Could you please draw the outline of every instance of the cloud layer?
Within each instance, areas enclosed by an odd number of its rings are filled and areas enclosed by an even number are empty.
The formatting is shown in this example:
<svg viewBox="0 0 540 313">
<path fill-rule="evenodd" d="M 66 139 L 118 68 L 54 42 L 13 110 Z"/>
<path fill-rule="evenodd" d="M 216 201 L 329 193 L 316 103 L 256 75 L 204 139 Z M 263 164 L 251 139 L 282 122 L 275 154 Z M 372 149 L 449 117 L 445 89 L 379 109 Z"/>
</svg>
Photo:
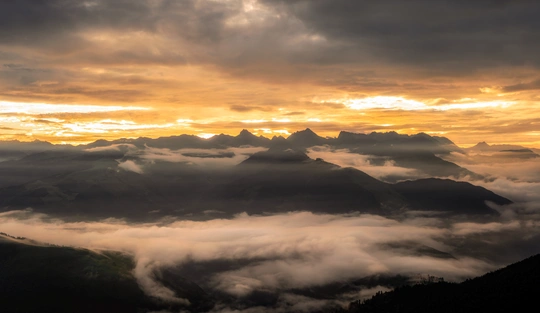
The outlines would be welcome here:
<svg viewBox="0 0 540 313">
<path fill-rule="evenodd" d="M 234 261 L 243 262 L 240 268 L 217 271 L 203 287 L 221 291 L 236 297 L 244 297 L 256 290 L 281 294 L 288 290 L 318 286 L 339 282 L 345 282 L 375 274 L 402 274 L 406 275 L 429 274 L 457 281 L 480 274 L 495 268 L 510 259 L 517 260 L 526 256 L 524 251 L 498 260 L 486 261 L 486 256 L 503 251 L 510 245 L 540 234 L 540 223 L 513 221 L 484 223 L 462 222 L 450 223 L 431 217 L 410 217 L 399 221 L 371 215 L 317 215 L 307 212 L 293 212 L 281 215 L 263 216 L 250 216 L 242 214 L 228 220 L 218 219 L 206 221 L 164 221 L 158 224 L 127 224 L 121 221 L 83 222 L 72 223 L 49 219 L 45 216 L 26 211 L 14 211 L 0 214 L 0 224 L 3 232 L 51 243 L 96 249 L 112 249 L 132 253 L 138 262 L 135 273 L 143 289 L 154 296 L 176 301 L 174 293 L 154 280 L 151 274 L 156 267 L 181 265 L 187 262 Z M 483 253 L 468 252 L 467 247 L 484 244 Z M 430 253 L 431 249 L 453 256 L 448 257 Z M 512 233 L 512 239 L 492 241 L 496 238 L 503 238 Z M 486 246 L 486 239 L 492 242 Z"/>
<path fill-rule="evenodd" d="M 531 1 L 408 1 L 386 0 L 377 2 L 336 0 L 296 1 L 266 0 L 183 1 L 123 0 L 119 1 L 26 0 L 1 2 L 0 10 L 0 101 L 13 104 L 8 115 L 0 103 L 0 120 L 5 126 L 2 138 L 82 143 L 101 138 L 172 135 L 181 132 L 193 134 L 235 133 L 248 125 L 252 131 L 287 134 L 308 126 L 325 135 L 333 135 L 340 130 L 371 131 L 390 129 L 406 133 L 429 132 L 446 134 L 458 143 L 473 144 L 479 134 L 491 142 L 519 142 L 539 146 L 537 131 L 539 118 L 532 109 L 538 105 L 539 49 L 537 42 L 539 5 Z M 84 113 L 56 105 L 84 105 Z M 57 123 L 40 123 L 45 118 L 55 118 Z M 115 112 L 101 112 L 104 106 L 116 108 Z"/>
</svg>

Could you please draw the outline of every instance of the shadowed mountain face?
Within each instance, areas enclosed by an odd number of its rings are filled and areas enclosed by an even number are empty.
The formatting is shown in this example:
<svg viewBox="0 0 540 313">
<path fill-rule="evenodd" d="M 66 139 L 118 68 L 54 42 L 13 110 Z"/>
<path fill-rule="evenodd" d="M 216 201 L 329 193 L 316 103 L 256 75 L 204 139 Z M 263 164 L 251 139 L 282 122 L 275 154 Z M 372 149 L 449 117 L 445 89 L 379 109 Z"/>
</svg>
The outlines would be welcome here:
<svg viewBox="0 0 540 313">
<path fill-rule="evenodd" d="M 58 148 L 58 147 L 46 142 L 36 140 L 32 142 L 22 142 L 16 140 L 12 141 L 0 141 L 0 162 L 8 160 L 19 159 L 30 154 Z"/>
<path fill-rule="evenodd" d="M 489 201 L 501 205 L 511 201 L 472 184 L 437 179 L 412 181 L 395 184 L 384 183 L 356 169 L 340 167 L 320 159 L 313 160 L 300 150 L 272 148 L 267 151 L 255 153 L 238 165 L 220 168 L 210 167 L 190 162 L 169 162 L 158 160 L 144 163 L 144 172 L 137 164 L 143 161 L 144 155 L 129 154 L 121 150 L 100 150 L 89 152 L 74 150 L 44 152 L 31 155 L 17 161 L 4 162 L 9 174 L 4 181 L 7 186 L 0 189 L 0 208 L 5 211 L 30 207 L 37 211 L 75 219 L 115 217 L 142 220 L 148 219 L 153 220 L 167 215 L 205 217 L 208 212 L 218 212 L 224 216 L 244 212 L 252 214 L 301 210 L 330 213 L 358 212 L 385 215 L 399 214 L 405 210 L 437 211 L 452 214 L 497 215 L 485 202 Z M 198 160 L 208 160 L 208 152 L 182 153 L 182 157 Z M 213 153 L 211 159 L 226 159 L 234 156 Z M 19 184 L 22 179 L 29 179 L 27 183 Z M 25 172 L 26 167 L 34 169 L 29 173 Z"/>
<path fill-rule="evenodd" d="M 234 202 L 238 208 L 250 211 L 250 208 L 258 208 L 268 212 L 279 211 L 304 210 L 333 213 L 345 213 L 353 211 L 361 211 L 367 213 L 389 214 L 393 208 L 397 208 L 404 205 L 400 195 L 393 191 L 390 186 L 360 171 L 349 168 L 342 168 L 326 162 L 321 159 L 314 160 L 308 157 L 305 153 L 292 150 L 278 151 L 272 150 L 255 154 L 238 166 L 236 171 L 239 175 L 235 177 L 231 183 L 219 187 L 218 197 L 222 197 L 228 203 Z"/>
<path fill-rule="evenodd" d="M 96 253 L 88 250 L 46 245 L 31 241 L 12 238 L 0 233 L 0 300 L 3 312 L 106 312 L 115 313 L 189 309 L 195 311 L 205 311 L 213 307 L 213 300 L 201 289 L 184 278 L 165 273 L 156 273 L 157 278 L 164 281 L 174 279 L 175 284 L 167 284 L 175 293 L 176 297 L 190 299 L 190 305 L 164 301 L 149 297 L 142 290 L 133 274 L 135 263 L 129 256 L 115 252 Z"/>
<path fill-rule="evenodd" d="M 499 205 L 503 205 L 512 203 L 511 201 L 492 192 L 482 187 L 477 187 L 465 182 L 455 182 L 451 180 L 431 179 L 421 179 L 421 180 L 401 182 L 394 185 L 394 189 L 402 195 L 410 206 L 418 209 L 438 211 L 446 211 L 451 205 L 453 213 L 472 214 L 487 214 L 489 210 L 485 202 L 490 201 Z"/>
<path fill-rule="evenodd" d="M 401 287 L 391 292 L 379 294 L 363 303 L 359 302 L 351 303 L 348 312 L 388 313 L 401 312 L 526 312 L 537 306 L 537 296 L 540 291 L 538 283 L 540 279 L 540 254 L 524 260 L 483 276 L 457 284 L 446 283 L 442 282 L 438 283 Z"/>
<path fill-rule="evenodd" d="M 38 211 L 63 216 L 85 218 L 125 217 L 130 218 L 153 218 L 153 211 L 173 212 L 189 205 L 200 193 L 200 188 L 208 188 L 207 173 L 199 168 L 180 163 L 167 163 L 157 162 L 144 175 L 119 168 L 119 160 L 123 159 L 123 154 L 115 151 L 103 152 L 69 152 L 60 159 L 57 168 L 49 166 L 50 160 L 48 155 L 42 159 L 37 154 L 32 161 L 33 175 L 40 174 L 39 178 L 32 176 L 33 180 L 22 185 L 16 184 L 0 189 L 0 194 L 3 210 L 31 207 Z M 24 174 L 27 158 L 20 160 L 25 163 L 20 166 Z"/>
<path fill-rule="evenodd" d="M 483 188 L 462 182 L 458 183 L 450 180 L 430 179 L 403 182 L 394 185 L 381 182 L 361 171 L 350 168 L 340 168 L 321 159 L 313 160 L 302 152 L 292 150 L 278 151 L 272 150 L 257 153 L 239 165 L 244 173 L 242 177 L 228 185 L 223 194 L 228 195 L 227 199 L 260 200 L 256 203 L 250 202 L 251 206 L 264 205 L 264 200 L 273 200 L 282 199 L 282 203 L 274 203 L 273 207 L 285 206 L 300 202 L 313 210 L 318 207 L 322 212 L 343 213 L 354 211 L 387 215 L 402 209 L 437 211 L 447 211 L 460 214 L 496 214 L 496 212 L 487 206 L 485 200 L 501 205 L 512 202 Z M 299 201 L 290 201 L 293 199 L 302 199 Z M 290 205 L 288 209 L 296 209 Z"/>
</svg>

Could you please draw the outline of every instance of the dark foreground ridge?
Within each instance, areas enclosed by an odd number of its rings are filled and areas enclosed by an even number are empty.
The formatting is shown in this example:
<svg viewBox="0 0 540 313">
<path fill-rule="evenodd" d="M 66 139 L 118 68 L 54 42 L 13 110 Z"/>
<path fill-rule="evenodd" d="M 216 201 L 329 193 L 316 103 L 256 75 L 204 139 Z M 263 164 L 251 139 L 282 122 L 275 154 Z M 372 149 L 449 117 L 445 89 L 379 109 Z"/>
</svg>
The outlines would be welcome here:
<svg viewBox="0 0 540 313">
<path fill-rule="evenodd" d="M 442 282 L 399 287 L 392 291 L 378 294 L 363 302 L 352 302 L 347 313 L 425 313 L 437 312 L 442 313 L 461 312 L 466 313 L 471 312 L 532 312 L 537 310 L 538 306 L 538 294 L 540 294 L 540 255 L 535 255 L 524 260 L 487 274 L 483 276 L 468 280 L 459 284 Z"/>
<path fill-rule="evenodd" d="M 200 276 L 198 265 L 186 263 L 182 268 L 161 268 L 154 271 L 154 280 L 173 291 L 175 297 L 189 300 L 183 303 L 151 297 L 143 291 L 134 275 L 135 263 L 131 257 L 120 253 L 107 251 L 95 252 L 89 250 L 43 244 L 28 239 L 11 237 L 0 232 L 0 304 L 3 312 L 109 312 L 113 313 L 134 312 L 206 312 L 216 308 L 221 303 L 238 310 L 257 303 L 263 311 L 273 307 L 276 295 L 255 292 L 248 297 L 237 300 L 202 286 L 197 280 L 205 280 L 209 274 Z M 537 305 L 537 296 L 540 291 L 540 255 L 536 255 L 488 274 L 461 283 L 435 282 L 430 281 L 411 286 L 407 277 L 398 277 L 373 276 L 343 284 L 332 284 L 304 290 L 291 290 L 287 292 L 319 299 L 329 299 L 338 294 L 355 290 L 356 286 L 372 287 L 383 285 L 396 289 L 389 292 L 377 294 L 368 300 L 352 302 L 347 310 L 335 307 L 316 313 L 345 313 L 444 312 L 534 312 L 528 309 Z M 216 266 L 223 269 L 239 264 L 206 264 L 204 272 Z"/>
<path fill-rule="evenodd" d="M 175 276 L 175 285 L 169 286 L 179 297 L 191 299 L 189 305 L 165 301 L 149 296 L 143 292 L 133 274 L 135 263 L 131 257 L 121 253 L 108 251 L 97 253 L 89 250 L 43 244 L 20 238 L 14 238 L 0 233 L 0 312 L 73 312 L 94 313 L 98 312 L 123 313 L 147 312 L 165 310 L 178 311 L 187 308 L 194 312 L 206 311 L 213 306 L 213 302 L 204 291 L 182 278 Z M 156 271 L 156 276 L 162 274 Z"/>
</svg>

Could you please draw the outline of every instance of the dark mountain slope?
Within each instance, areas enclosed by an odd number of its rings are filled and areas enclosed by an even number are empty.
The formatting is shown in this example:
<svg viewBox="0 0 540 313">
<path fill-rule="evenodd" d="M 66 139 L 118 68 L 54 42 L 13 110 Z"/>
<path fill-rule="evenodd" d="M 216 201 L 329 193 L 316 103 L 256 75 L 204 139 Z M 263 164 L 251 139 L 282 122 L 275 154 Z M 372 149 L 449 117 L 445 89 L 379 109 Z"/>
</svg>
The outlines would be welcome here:
<svg viewBox="0 0 540 313">
<path fill-rule="evenodd" d="M 540 254 L 485 275 L 459 284 L 445 283 L 439 283 L 401 287 L 393 291 L 376 295 L 363 303 L 352 303 L 348 311 L 352 313 L 389 313 L 398 312 L 403 313 L 414 312 L 418 313 L 439 312 L 443 313 L 448 312 L 534 312 L 538 306 L 537 297 L 540 292 Z"/>
<path fill-rule="evenodd" d="M 109 157 L 100 156 L 94 152 L 81 154 L 77 159 L 85 159 L 84 166 L 77 166 L 77 161 L 73 159 L 64 161 L 64 167 L 70 167 L 70 171 L 42 177 L 24 184 L 0 188 L 0 209 L 5 210 L 20 209 L 31 207 L 37 211 L 69 218 L 84 218 L 89 219 L 113 217 L 135 219 L 151 219 L 170 214 L 178 215 L 180 211 L 190 207 L 195 200 L 204 193 L 210 183 L 206 172 L 196 166 L 180 163 L 156 162 L 142 173 L 138 173 L 120 168 L 115 154 Z"/>
<path fill-rule="evenodd" d="M 85 154 L 83 152 L 71 149 L 59 149 L 57 150 L 51 150 L 35 153 L 25 156 L 20 159 L 0 162 L 0 188 L 5 186 L 21 184 L 35 180 L 43 177 L 68 173 L 78 170 L 82 170 L 90 167 L 89 163 L 84 158 L 80 158 Z M 98 157 L 102 157 L 102 153 L 98 156 Z"/>
<path fill-rule="evenodd" d="M 88 250 L 37 244 L 27 240 L 15 239 L 0 233 L 0 304 L 2 312 L 109 312 L 113 313 L 130 312 L 143 312 L 165 310 L 179 310 L 185 306 L 167 303 L 144 294 L 132 273 L 135 265 L 131 257 L 115 252 L 96 253 Z M 212 300 L 200 289 L 178 277 L 169 277 L 174 283 L 168 283 L 179 297 L 188 297 L 193 304 L 186 308 L 198 312 L 212 308 Z"/>
<path fill-rule="evenodd" d="M 255 154 L 236 167 L 235 176 L 228 184 L 218 187 L 216 195 L 229 203 L 235 203 L 234 207 L 242 211 L 248 212 L 306 210 L 318 212 L 337 213 L 344 213 L 354 211 L 369 212 L 379 214 L 388 214 L 392 208 L 403 204 L 399 195 L 392 190 L 390 186 L 360 171 L 350 168 L 342 168 L 321 159 L 314 160 L 308 157 L 305 153 L 288 149 L 283 151 L 271 150 Z"/>
<path fill-rule="evenodd" d="M 146 164 L 140 169 L 129 170 L 119 167 L 119 162 L 142 162 L 135 156 L 125 157 L 122 151 L 71 152 L 67 153 L 47 152 L 29 156 L 12 164 L 14 168 L 28 166 L 38 169 L 37 173 L 45 176 L 22 184 L 0 188 L 0 209 L 4 211 L 31 207 L 37 211 L 72 219 L 83 218 L 91 219 L 113 217 L 143 220 L 151 220 L 166 216 L 204 215 L 209 211 L 218 211 L 229 214 L 242 212 L 255 213 L 303 210 L 330 213 L 358 212 L 389 215 L 408 209 L 417 210 L 446 211 L 450 214 L 497 214 L 484 203 L 489 201 L 499 204 L 506 204 L 511 202 L 482 188 L 468 184 L 436 179 L 405 182 L 394 185 L 382 182 L 358 170 L 351 168 L 343 168 L 320 159 L 312 160 L 303 151 L 272 149 L 254 154 L 237 166 L 219 170 L 189 163 L 156 161 Z"/>
<path fill-rule="evenodd" d="M 480 176 L 451 162 L 442 159 L 437 155 L 444 155 L 453 152 L 463 153 L 463 151 L 447 138 L 443 137 L 433 137 L 424 133 L 420 133 L 415 135 L 403 135 L 395 132 L 381 133 L 374 132 L 369 134 L 359 134 L 341 131 L 337 138 L 329 140 L 328 144 L 337 148 L 347 149 L 354 153 L 373 156 L 372 162 L 376 163 L 379 159 L 383 163 L 389 160 L 394 161 L 396 165 L 407 168 L 416 169 L 428 175 L 438 177 L 452 177 L 457 178 L 467 176 L 481 178 Z"/>
<path fill-rule="evenodd" d="M 436 211 L 447 211 L 451 214 L 475 214 L 497 215 L 497 212 L 486 205 L 484 201 L 490 201 L 500 205 L 511 203 L 508 199 L 499 196 L 483 188 L 466 183 L 437 179 L 412 181 L 393 185 L 382 182 L 358 170 L 351 168 L 342 168 L 319 159 L 313 160 L 301 151 L 271 149 L 265 152 L 256 153 L 238 166 L 234 173 L 235 177 L 228 183 L 217 188 L 214 194 L 223 202 L 227 202 L 240 211 L 256 212 L 262 209 L 271 212 L 279 211 L 304 210 L 333 213 L 343 213 L 354 211 L 386 215 L 406 209 Z"/>
<path fill-rule="evenodd" d="M 54 149 L 63 149 L 70 146 L 56 146 L 48 142 L 36 140 L 31 142 L 23 142 L 16 140 L 10 141 L 0 141 L 0 162 L 8 160 L 20 159 L 21 158 L 28 155 Z"/>
<path fill-rule="evenodd" d="M 492 192 L 482 187 L 476 186 L 466 182 L 457 182 L 446 179 L 436 179 L 433 178 L 402 182 L 394 185 L 394 189 L 404 197 L 411 208 L 419 210 L 450 211 L 455 214 L 497 214 L 497 212 L 490 208 L 486 203 L 486 200 L 500 205 L 511 204 L 511 201 Z"/>
</svg>

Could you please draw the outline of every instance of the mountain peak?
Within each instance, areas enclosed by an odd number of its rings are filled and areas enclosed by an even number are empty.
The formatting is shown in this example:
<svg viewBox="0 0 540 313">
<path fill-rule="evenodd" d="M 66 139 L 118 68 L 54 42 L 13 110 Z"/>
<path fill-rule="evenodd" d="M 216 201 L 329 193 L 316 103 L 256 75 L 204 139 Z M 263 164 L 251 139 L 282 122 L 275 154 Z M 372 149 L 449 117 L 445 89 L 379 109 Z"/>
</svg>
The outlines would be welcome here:
<svg viewBox="0 0 540 313">
<path fill-rule="evenodd" d="M 481 142 L 480 142 L 473 147 L 474 148 L 488 148 L 491 146 L 488 144 L 484 141 L 483 141 Z"/>
<path fill-rule="evenodd" d="M 297 135 L 310 136 L 314 136 L 319 137 L 314 131 L 309 128 L 307 128 L 304 130 L 294 132 L 291 136 Z"/>
<path fill-rule="evenodd" d="M 307 128 L 304 130 L 295 132 L 288 137 L 293 139 L 297 137 L 302 138 L 322 138 L 309 128 Z"/>
<path fill-rule="evenodd" d="M 250 136 L 254 136 L 251 132 L 246 129 L 243 129 L 239 134 L 237 137 L 243 136 L 242 137 Z"/>
<path fill-rule="evenodd" d="M 266 146 L 270 141 L 269 139 L 263 136 L 257 136 L 252 133 L 246 129 L 244 129 L 235 137 L 234 137 L 230 144 L 238 146 L 244 145 L 257 146 Z"/>
<path fill-rule="evenodd" d="M 326 139 L 318 135 L 309 128 L 304 129 L 306 130 L 294 132 L 286 139 L 290 142 L 295 144 L 299 146 L 305 147 L 310 146 L 321 145 L 325 143 Z"/>
</svg>

